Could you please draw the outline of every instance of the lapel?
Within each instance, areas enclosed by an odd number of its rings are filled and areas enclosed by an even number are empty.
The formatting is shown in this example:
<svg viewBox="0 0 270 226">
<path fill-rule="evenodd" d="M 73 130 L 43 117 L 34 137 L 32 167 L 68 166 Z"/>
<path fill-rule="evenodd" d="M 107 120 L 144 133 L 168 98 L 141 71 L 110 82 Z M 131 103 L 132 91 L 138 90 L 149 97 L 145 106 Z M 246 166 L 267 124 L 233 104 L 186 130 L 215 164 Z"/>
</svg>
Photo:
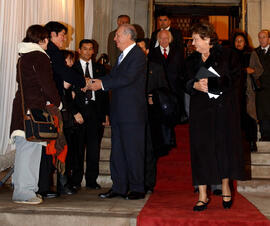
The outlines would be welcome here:
<svg viewBox="0 0 270 226">
<path fill-rule="evenodd" d="M 124 58 L 119 65 L 115 65 L 116 68 L 119 69 L 121 68 L 121 66 L 125 65 L 125 64 L 128 60 L 135 50 L 136 48 L 140 48 L 135 45 L 128 53 Z"/>
<path fill-rule="evenodd" d="M 82 66 L 79 60 L 77 61 L 76 62 L 74 65 L 77 70 L 84 76 L 84 72 L 82 68 Z"/>
</svg>

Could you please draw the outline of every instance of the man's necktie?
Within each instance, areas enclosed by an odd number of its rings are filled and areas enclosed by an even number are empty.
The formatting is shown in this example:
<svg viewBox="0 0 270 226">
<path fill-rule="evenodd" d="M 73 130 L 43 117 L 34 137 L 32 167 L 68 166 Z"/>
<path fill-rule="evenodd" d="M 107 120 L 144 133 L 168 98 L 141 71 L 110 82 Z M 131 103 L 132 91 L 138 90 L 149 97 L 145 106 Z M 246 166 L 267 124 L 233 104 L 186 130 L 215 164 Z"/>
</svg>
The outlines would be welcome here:
<svg viewBox="0 0 270 226">
<path fill-rule="evenodd" d="M 117 64 L 118 66 L 121 62 L 123 58 L 123 54 L 122 52 L 118 58 L 118 64 Z"/>
<path fill-rule="evenodd" d="M 85 76 L 86 78 L 90 78 L 89 67 L 89 62 L 86 62 Z"/>
<path fill-rule="evenodd" d="M 164 53 L 163 54 L 165 59 L 167 59 L 168 56 L 166 52 L 166 49 L 164 47 L 163 51 L 164 49 Z"/>
<path fill-rule="evenodd" d="M 266 52 L 266 49 L 262 49 L 262 52 L 265 56 Z"/>
<path fill-rule="evenodd" d="M 88 104 L 89 102 L 90 99 L 91 101 L 92 95 L 92 91 L 91 90 L 87 90 L 85 96 L 86 97 L 85 100 L 85 104 Z M 85 76 L 86 78 L 90 78 L 89 68 L 88 65 L 89 67 L 89 62 L 86 62 Z"/>
</svg>

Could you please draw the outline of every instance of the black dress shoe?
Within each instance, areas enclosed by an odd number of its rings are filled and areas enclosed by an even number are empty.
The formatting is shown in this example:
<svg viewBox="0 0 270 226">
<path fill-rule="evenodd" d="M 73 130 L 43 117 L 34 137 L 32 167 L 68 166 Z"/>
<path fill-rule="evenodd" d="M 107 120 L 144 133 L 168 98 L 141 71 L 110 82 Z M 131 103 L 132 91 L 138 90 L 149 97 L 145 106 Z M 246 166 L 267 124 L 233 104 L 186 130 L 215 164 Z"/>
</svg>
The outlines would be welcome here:
<svg viewBox="0 0 270 226">
<path fill-rule="evenodd" d="M 72 188 L 77 191 L 81 189 L 81 185 L 80 184 L 78 185 L 73 185 Z"/>
<path fill-rule="evenodd" d="M 76 193 L 77 191 L 73 188 L 71 187 L 73 186 L 66 185 L 63 187 L 61 187 L 60 192 L 60 194 L 65 195 L 71 195 Z"/>
<path fill-rule="evenodd" d="M 214 191 L 213 189 L 213 194 L 217 196 L 221 196 L 222 194 L 222 190 L 220 189 L 215 189 Z"/>
<path fill-rule="evenodd" d="M 129 200 L 133 200 L 144 199 L 145 197 L 145 193 L 139 192 L 131 192 L 127 195 L 126 199 Z"/>
<path fill-rule="evenodd" d="M 226 201 L 222 200 L 223 208 L 226 209 L 230 209 L 232 205 L 232 197 L 231 195 L 222 195 L 222 197 L 230 197 L 231 199 L 228 201 Z"/>
<path fill-rule="evenodd" d="M 145 194 L 152 194 L 154 192 L 154 188 L 150 187 L 145 187 Z"/>
<path fill-rule="evenodd" d="M 111 188 L 108 192 L 104 193 L 100 193 L 98 196 L 101 198 L 109 198 L 107 199 L 118 197 L 126 198 L 126 197 L 125 195 L 114 192 Z"/>
<path fill-rule="evenodd" d="M 59 194 L 55 192 L 51 191 L 46 191 L 48 192 L 45 192 L 37 193 L 43 197 L 41 198 L 55 198 L 59 196 Z"/>
<path fill-rule="evenodd" d="M 97 183 L 93 183 L 95 184 L 88 184 L 87 183 L 86 188 L 90 189 L 94 189 L 97 190 L 101 189 L 101 186 Z"/>
<path fill-rule="evenodd" d="M 193 211 L 203 211 L 207 209 L 208 202 L 206 202 L 199 200 L 193 208 Z M 201 203 L 204 205 L 196 205 L 200 203 Z"/>
</svg>

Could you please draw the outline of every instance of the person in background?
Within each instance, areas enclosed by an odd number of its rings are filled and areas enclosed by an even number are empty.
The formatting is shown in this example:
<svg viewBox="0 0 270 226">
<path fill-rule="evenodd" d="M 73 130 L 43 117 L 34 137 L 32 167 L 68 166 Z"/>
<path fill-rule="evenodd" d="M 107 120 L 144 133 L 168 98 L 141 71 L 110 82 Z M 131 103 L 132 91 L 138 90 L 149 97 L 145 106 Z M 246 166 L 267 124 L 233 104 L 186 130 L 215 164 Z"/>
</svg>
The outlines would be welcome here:
<svg viewBox="0 0 270 226">
<path fill-rule="evenodd" d="M 165 78 L 165 73 L 162 65 L 147 60 L 147 67 L 146 96 L 148 104 L 148 118 L 146 132 L 146 140 L 145 163 L 145 193 L 153 193 L 156 182 L 156 165 L 159 153 L 168 153 L 172 146 L 166 144 L 162 130 L 162 124 L 158 116 L 159 115 L 156 104 L 153 101 L 153 91 L 154 91 L 160 88 L 168 88 L 167 82 Z M 136 42 L 138 46 L 142 49 L 146 56 L 148 55 L 149 51 L 149 39 L 137 39 Z"/>
<path fill-rule="evenodd" d="M 47 48 L 49 34 L 43 26 L 37 25 L 32 25 L 27 29 L 26 36 L 20 44 L 18 45 L 20 57 L 17 66 L 17 82 L 19 83 L 17 92 L 13 102 L 12 118 L 10 131 L 11 137 L 15 141 L 16 149 L 14 171 L 13 178 L 14 190 L 12 200 L 17 203 L 32 204 L 40 204 L 42 201 L 42 197 L 35 194 L 38 190 L 39 173 L 42 148 L 43 144 L 38 142 L 30 142 L 25 139 L 24 125 L 23 122 L 24 115 L 22 111 L 22 90 L 23 92 L 25 109 L 32 108 L 45 109 L 47 102 L 58 107 L 60 106 L 60 99 L 53 78 L 52 70 L 49 58 L 45 51 Z M 21 71 L 22 87 L 21 91 L 19 72 Z"/>
<path fill-rule="evenodd" d="M 165 30 L 167 30 L 171 32 L 172 38 L 171 46 L 179 51 L 181 55 L 184 55 L 184 45 L 181 31 L 171 27 L 171 15 L 168 13 L 164 11 L 161 11 L 158 16 L 157 20 L 159 25 L 159 29 L 156 30 L 152 33 L 150 43 L 150 52 L 155 48 L 159 46 L 158 35 L 157 35 L 160 31 Z"/>
<path fill-rule="evenodd" d="M 66 40 L 66 36 L 67 28 L 62 24 L 58 22 L 54 21 L 49 21 L 45 26 L 49 34 L 49 40 L 48 47 L 46 51 L 50 58 L 53 72 L 53 77 L 59 94 L 62 99 L 65 91 L 67 89 L 72 85 L 77 87 L 84 88 L 86 85 L 84 77 L 77 72 L 73 69 L 67 66 L 64 56 L 61 50 L 62 49 Z M 39 184 L 40 184 L 40 192 L 45 193 L 50 190 L 51 185 L 50 173 L 51 175 L 53 169 L 51 161 L 51 156 L 43 155 L 41 162 L 43 165 L 41 173 L 43 176 L 39 177 L 42 179 Z M 58 166 L 57 181 L 57 194 L 63 194 L 70 195 L 75 193 L 76 191 L 69 186 L 67 182 L 67 176 L 64 172 L 65 167 L 62 163 Z"/>
<path fill-rule="evenodd" d="M 244 169 L 244 159 L 242 147 L 240 120 L 240 113 L 238 97 L 238 92 L 241 73 L 241 66 L 235 52 L 231 49 L 222 47 L 218 43 L 218 37 L 212 24 L 206 22 L 202 22 L 192 26 L 191 30 L 192 34 L 193 44 L 197 50 L 186 59 L 186 74 L 185 78 L 186 82 L 186 90 L 191 95 L 190 104 L 190 141 L 191 161 L 193 185 L 198 185 L 199 189 L 199 196 L 198 201 L 193 208 L 194 211 L 202 211 L 206 209 L 208 204 L 207 189 L 207 185 L 218 184 L 222 183 L 222 202 L 223 208 L 228 209 L 232 207 L 232 195 L 229 183 L 229 179 L 235 179 L 240 180 L 245 178 Z M 208 95 L 210 93 L 215 95 Z"/>
<path fill-rule="evenodd" d="M 269 31 L 267 30 L 261 30 L 258 34 L 258 35 L 260 46 L 255 49 L 255 51 L 257 54 L 259 58 L 260 62 L 263 67 L 263 72 L 259 78 L 257 80 L 260 85 L 260 91 L 256 92 L 256 101 L 257 117 L 259 121 L 260 130 L 261 136 L 261 141 L 270 141 L 270 107 L 269 103 L 270 95 L 270 55 L 269 44 L 270 40 L 269 35 Z"/>
<path fill-rule="evenodd" d="M 234 33 L 232 41 L 232 47 L 237 53 L 240 61 L 241 67 L 241 74 L 239 94 L 240 105 L 241 115 L 241 126 L 244 132 L 246 140 L 249 142 L 251 152 L 257 151 L 257 147 L 256 143 L 257 139 L 257 124 L 256 120 L 249 115 L 247 110 L 248 92 L 248 85 L 247 81 L 255 78 L 251 78 L 252 74 L 256 74 L 256 76 L 260 76 L 263 71 L 263 69 L 255 52 L 252 53 L 252 49 L 249 45 L 247 35 L 243 32 L 238 31 Z M 257 58 L 257 65 L 254 65 L 254 67 L 250 67 L 251 55 L 252 55 L 252 58 Z"/>
<path fill-rule="evenodd" d="M 117 61 L 118 58 L 121 52 L 120 51 L 117 47 L 115 42 L 114 39 L 116 32 L 120 25 L 121 26 L 123 24 L 130 24 L 130 17 L 127 15 L 119 15 L 117 19 L 117 24 L 118 28 L 114 30 L 109 33 L 107 47 L 107 51 L 109 58 L 109 62 L 112 67 L 114 66 Z"/>
<path fill-rule="evenodd" d="M 75 55 L 72 51 L 66 50 L 61 50 L 61 52 L 62 52 L 65 59 L 66 64 L 68 67 L 72 67 L 75 61 Z"/>
<path fill-rule="evenodd" d="M 80 188 L 84 173 L 84 168 L 85 148 L 86 150 L 86 166 L 85 175 L 86 187 L 90 189 L 100 189 L 101 187 L 97 182 L 99 170 L 100 145 L 104 130 L 104 125 L 109 125 L 109 97 L 108 93 L 101 90 L 97 91 L 83 91 L 79 88 L 74 87 L 75 94 L 73 103 L 71 107 L 72 116 L 76 123 L 76 127 L 74 131 L 74 139 L 72 156 L 73 156 L 71 167 L 72 172 L 69 183 L 76 188 Z M 104 66 L 93 61 L 92 57 L 94 53 L 94 40 L 84 39 L 80 41 L 78 52 L 79 54 L 79 60 L 73 65 L 73 69 L 75 70 L 85 77 L 86 80 L 98 78 L 106 73 L 106 70 Z"/>
</svg>

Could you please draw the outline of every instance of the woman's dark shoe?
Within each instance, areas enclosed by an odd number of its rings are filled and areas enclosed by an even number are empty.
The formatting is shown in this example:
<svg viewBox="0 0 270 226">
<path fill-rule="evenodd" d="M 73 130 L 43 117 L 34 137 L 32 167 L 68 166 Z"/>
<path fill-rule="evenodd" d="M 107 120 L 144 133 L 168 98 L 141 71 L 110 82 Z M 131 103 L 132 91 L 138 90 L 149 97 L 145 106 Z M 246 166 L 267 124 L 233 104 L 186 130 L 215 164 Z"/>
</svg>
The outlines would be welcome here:
<svg viewBox="0 0 270 226">
<path fill-rule="evenodd" d="M 226 209 L 230 209 L 232 205 L 232 197 L 231 195 L 222 195 L 222 198 L 226 197 L 230 198 L 229 197 L 231 198 L 229 201 L 224 201 L 224 199 L 222 200 L 223 208 Z"/>
<path fill-rule="evenodd" d="M 193 211 L 203 211 L 207 209 L 207 206 L 209 201 L 206 202 L 199 200 L 193 208 Z M 203 204 L 201 205 L 197 205 L 197 204 L 201 203 Z"/>
</svg>

